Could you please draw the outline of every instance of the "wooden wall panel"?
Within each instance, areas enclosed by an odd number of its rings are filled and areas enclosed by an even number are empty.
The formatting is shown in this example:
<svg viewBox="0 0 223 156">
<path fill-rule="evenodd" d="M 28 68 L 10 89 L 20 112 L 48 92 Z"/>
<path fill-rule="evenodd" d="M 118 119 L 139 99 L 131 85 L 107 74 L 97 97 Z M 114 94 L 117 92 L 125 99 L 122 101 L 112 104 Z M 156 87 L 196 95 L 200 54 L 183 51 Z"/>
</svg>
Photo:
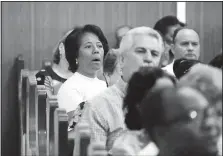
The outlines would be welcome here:
<svg viewBox="0 0 223 156">
<path fill-rule="evenodd" d="M 26 66 L 30 70 L 40 69 L 42 60 L 45 58 L 51 59 L 52 55 L 52 51 L 61 36 L 67 31 L 77 25 L 91 24 L 95 24 L 101 27 L 107 37 L 110 47 L 114 47 L 115 43 L 115 39 L 114 32 L 116 27 L 124 24 L 128 24 L 134 26 L 153 26 L 158 19 L 165 15 L 176 15 L 176 2 L 3 2 L 2 5 L 2 91 L 2 140 L 2 155 L 18 155 L 19 150 L 18 131 L 19 127 L 18 122 L 18 107 L 16 101 L 16 94 L 15 87 L 16 83 L 15 76 L 14 58 L 20 53 L 24 55 Z"/>
<path fill-rule="evenodd" d="M 19 121 L 18 106 L 16 102 L 17 97 L 15 88 L 16 84 L 16 77 L 15 68 L 14 64 L 15 58 L 19 53 L 23 54 L 26 61 L 31 59 L 30 51 L 31 49 L 31 43 L 30 45 L 31 38 L 30 31 L 31 27 L 30 22 L 30 3 L 20 3 L 16 2 L 12 3 L 7 3 L 3 2 L 2 5 L 2 103 L 1 101 L 2 106 L 1 113 L 2 135 L 2 155 L 18 155 L 19 131 L 18 132 L 19 125 Z"/>
<path fill-rule="evenodd" d="M 222 2 L 187 2 L 186 5 L 186 17 L 188 25 L 189 26 L 197 30 L 200 36 L 201 44 L 201 58 L 200 56 L 201 61 L 207 63 L 219 53 L 221 48 L 222 48 Z"/>
</svg>

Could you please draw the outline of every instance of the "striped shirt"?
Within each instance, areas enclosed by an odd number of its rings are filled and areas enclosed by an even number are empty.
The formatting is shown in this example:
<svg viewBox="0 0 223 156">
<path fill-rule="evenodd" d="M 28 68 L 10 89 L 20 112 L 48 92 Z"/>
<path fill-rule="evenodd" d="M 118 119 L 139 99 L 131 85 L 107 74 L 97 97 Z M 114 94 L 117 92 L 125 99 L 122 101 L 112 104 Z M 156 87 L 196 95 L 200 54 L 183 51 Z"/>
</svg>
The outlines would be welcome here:
<svg viewBox="0 0 223 156">
<path fill-rule="evenodd" d="M 122 107 L 123 107 L 123 101 L 126 91 L 126 84 L 121 78 L 117 83 L 110 87 L 105 90 L 100 95 L 96 96 L 91 100 L 87 102 L 86 102 L 83 114 L 80 122 L 87 122 L 90 124 L 91 132 L 91 141 L 96 142 L 100 142 L 104 144 L 106 146 L 107 150 L 111 149 L 113 144 L 117 137 L 118 137 L 123 133 L 126 128 L 124 121 L 124 115 Z"/>
</svg>

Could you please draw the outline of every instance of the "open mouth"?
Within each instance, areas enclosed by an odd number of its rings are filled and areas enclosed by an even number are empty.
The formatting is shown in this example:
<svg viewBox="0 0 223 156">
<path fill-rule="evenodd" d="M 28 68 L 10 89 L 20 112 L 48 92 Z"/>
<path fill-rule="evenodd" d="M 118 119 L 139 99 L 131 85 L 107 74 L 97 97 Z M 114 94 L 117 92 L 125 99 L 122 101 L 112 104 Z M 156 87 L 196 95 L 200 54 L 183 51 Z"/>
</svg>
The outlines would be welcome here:
<svg viewBox="0 0 223 156">
<path fill-rule="evenodd" d="M 100 62 L 100 59 L 96 58 L 96 59 L 91 60 L 94 62 Z"/>
</svg>

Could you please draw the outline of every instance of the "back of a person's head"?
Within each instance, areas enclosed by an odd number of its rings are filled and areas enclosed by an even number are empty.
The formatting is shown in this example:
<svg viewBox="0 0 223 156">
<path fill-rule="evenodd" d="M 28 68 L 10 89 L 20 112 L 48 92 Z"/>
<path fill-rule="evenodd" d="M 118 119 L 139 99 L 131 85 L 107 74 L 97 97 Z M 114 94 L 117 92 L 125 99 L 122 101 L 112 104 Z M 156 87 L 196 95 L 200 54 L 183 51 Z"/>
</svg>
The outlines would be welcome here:
<svg viewBox="0 0 223 156">
<path fill-rule="evenodd" d="M 121 54 L 128 52 L 129 49 L 133 46 L 135 38 L 135 36 L 142 35 L 149 36 L 154 38 L 157 39 L 160 46 L 159 49 L 162 53 L 164 49 L 164 45 L 162 36 L 155 30 L 149 27 L 141 26 L 143 27 L 136 27 L 128 31 L 124 37 L 122 39 L 120 45 L 119 50 Z"/>
<path fill-rule="evenodd" d="M 110 49 L 104 58 L 103 65 L 103 72 L 108 75 L 109 75 L 109 76 L 113 74 L 117 65 L 118 61 L 119 54 L 117 50 L 115 49 Z"/>
<path fill-rule="evenodd" d="M 65 40 L 65 50 L 66 58 L 68 61 L 69 65 L 69 69 L 73 72 L 74 72 L 77 70 L 78 66 L 76 63 L 76 59 L 78 58 L 79 54 L 79 49 L 81 44 L 81 40 L 84 34 L 85 35 L 87 33 L 92 33 L 96 35 L 102 44 L 103 46 L 104 51 L 104 55 L 106 55 L 109 49 L 108 43 L 107 40 L 102 31 L 101 28 L 95 25 L 89 24 L 87 24 L 82 27 L 78 27 L 74 28 L 74 30 L 69 34 Z"/>
<path fill-rule="evenodd" d="M 67 32 L 65 34 L 60 40 L 57 44 L 53 51 L 53 63 L 58 64 L 60 63 L 61 54 L 60 51 L 60 46 L 64 46 L 64 44 L 66 37 L 71 33 L 73 29 L 71 30 L 70 30 Z M 62 43 L 63 45 L 61 45 Z"/>
<path fill-rule="evenodd" d="M 123 108 L 127 111 L 125 118 L 125 122 L 128 128 L 132 130 L 138 130 L 142 128 L 141 122 L 140 121 L 140 117 L 138 109 L 140 107 L 140 103 L 144 96 L 155 86 L 156 82 L 159 78 L 166 77 L 175 83 L 173 78 L 168 74 L 166 73 L 161 69 L 157 67 L 141 67 L 138 71 L 134 73 L 130 80 L 128 84 L 127 93 L 124 99 L 124 104 Z"/>
<path fill-rule="evenodd" d="M 222 69 L 223 63 L 222 57 L 222 53 L 219 54 L 212 59 L 209 64 L 210 65 L 214 67 L 216 67 Z"/>
<path fill-rule="evenodd" d="M 202 64 L 197 64 L 193 66 L 190 71 L 181 78 L 178 83 L 178 86 L 189 86 L 194 88 L 200 91 L 208 100 L 213 102 L 214 101 L 218 100 L 222 93 L 222 70 L 221 70 L 217 68 Z"/>
<path fill-rule="evenodd" d="M 153 130 L 154 126 L 160 125 L 164 125 L 165 117 L 165 106 L 163 105 L 174 104 L 175 104 L 177 99 L 177 89 L 175 88 L 168 87 L 166 88 L 160 89 L 155 89 L 147 93 L 145 97 L 143 99 L 141 103 L 140 111 L 140 115 L 142 124 L 142 127 L 145 128 L 146 131 L 154 142 L 155 142 L 155 138 L 153 136 Z"/>
<path fill-rule="evenodd" d="M 182 58 L 180 59 L 175 60 L 173 66 L 173 70 L 175 75 L 178 79 L 180 78 L 188 72 L 192 66 L 198 63 L 200 63 L 200 61 L 196 60 Z"/>
<path fill-rule="evenodd" d="M 182 27 L 186 26 L 185 25 L 185 24 L 179 21 L 176 16 L 166 16 L 157 21 L 154 27 L 154 29 L 161 33 L 164 37 L 168 31 L 168 27 L 172 26 L 179 25 Z"/>
</svg>

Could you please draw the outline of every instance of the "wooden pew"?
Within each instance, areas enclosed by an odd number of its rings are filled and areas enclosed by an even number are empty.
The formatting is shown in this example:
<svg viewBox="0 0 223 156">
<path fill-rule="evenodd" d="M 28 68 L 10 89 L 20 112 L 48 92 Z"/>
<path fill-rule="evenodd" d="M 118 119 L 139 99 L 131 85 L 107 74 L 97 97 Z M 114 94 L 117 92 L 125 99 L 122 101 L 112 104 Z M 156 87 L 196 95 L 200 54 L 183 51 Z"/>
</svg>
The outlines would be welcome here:
<svg viewBox="0 0 223 156">
<path fill-rule="evenodd" d="M 49 156 L 54 155 L 54 112 L 58 107 L 57 96 L 52 94 L 52 92 L 48 91 L 47 92 L 47 99 L 46 116 L 46 122 L 47 138 L 47 154 L 45 155 Z"/>
<path fill-rule="evenodd" d="M 77 124 L 75 128 L 76 128 L 75 141 L 74 151 L 73 155 L 77 155 L 79 154 L 81 156 L 87 156 L 88 154 L 88 147 L 90 143 L 90 133 L 89 124 L 87 123 L 79 123 L 81 124 Z"/>
<path fill-rule="evenodd" d="M 93 142 L 95 143 L 90 143 L 89 147 L 88 148 L 88 156 L 107 156 L 108 154 L 108 152 L 106 150 L 104 145 L 99 142 Z"/>
<path fill-rule="evenodd" d="M 67 156 L 68 150 L 68 131 L 67 133 L 68 125 L 68 116 L 65 110 L 60 108 L 57 108 L 54 112 L 54 147 L 54 156 Z"/>
<path fill-rule="evenodd" d="M 37 125 L 36 127 L 36 131 L 38 142 L 38 151 L 39 155 L 46 155 L 47 146 L 47 138 L 46 121 L 46 116 L 47 100 L 46 102 L 47 97 L 47 93 L 46 89 L 44 85 L 38 85 L 37 87 L 38 99 L 38 103 L 36 105 L 36 109 L 35 107 L 36 113 L 36 121 Z"/>
<path fill-rule="evenodd" d="M 25 62 L 23 56 L 24 55 L 18 55 L 18 56 L 15 61 L 16 67 L 16 78 L 17 84 L 16 88 L 17 88 L 18 101 L 19 117 L 19 123 L 20 127 L 19 130 L 20 136 L 19 141 L 20 141 L 19 145 L 20 151 L 20 155 L 24 155 L 25 153 L 25 144 L 23 135 L 25 130 L 24 129 L 24 125 L 25 123 L 23 119 L 23 108 L 22 106 L 24 102 L 23 94 L 24 94 L 23 90 L 23 86 L 24 78 L 23 80 L 24 75 L 22 71 L 23 71 L 25 66 Z"/>
<path fill-rule="evenodd" d="M 26 152 L 27 155 L 31 154 L 32 155 L 38 155 L 38 141 L 36 131 L 36 125 L 37 127 L 36 118 L 36 111 L 35 109 L 38 102 L 37 99 L 37 84 L 34 72 L 30 72 L 27 81 L 27 88 L 26 105 L 26 133 L 27 133 L 26 137 L 26 141 L 27 145 Z"/>
<path fill-rule="evenodd" d="M 26 69 L 23 69 L 21 72 L 20 76 L 19 89 L 19 106 L 20 122 L 20 153 L 21 155 L 25 155 L 26 153 L 26 138 L 25 140 L 26 134 L 26 111 L 26 105 L 27 99 L 26 101 L 27 93 L 27 81 L 29 73 L 30 72 Z"/>
</svg>

